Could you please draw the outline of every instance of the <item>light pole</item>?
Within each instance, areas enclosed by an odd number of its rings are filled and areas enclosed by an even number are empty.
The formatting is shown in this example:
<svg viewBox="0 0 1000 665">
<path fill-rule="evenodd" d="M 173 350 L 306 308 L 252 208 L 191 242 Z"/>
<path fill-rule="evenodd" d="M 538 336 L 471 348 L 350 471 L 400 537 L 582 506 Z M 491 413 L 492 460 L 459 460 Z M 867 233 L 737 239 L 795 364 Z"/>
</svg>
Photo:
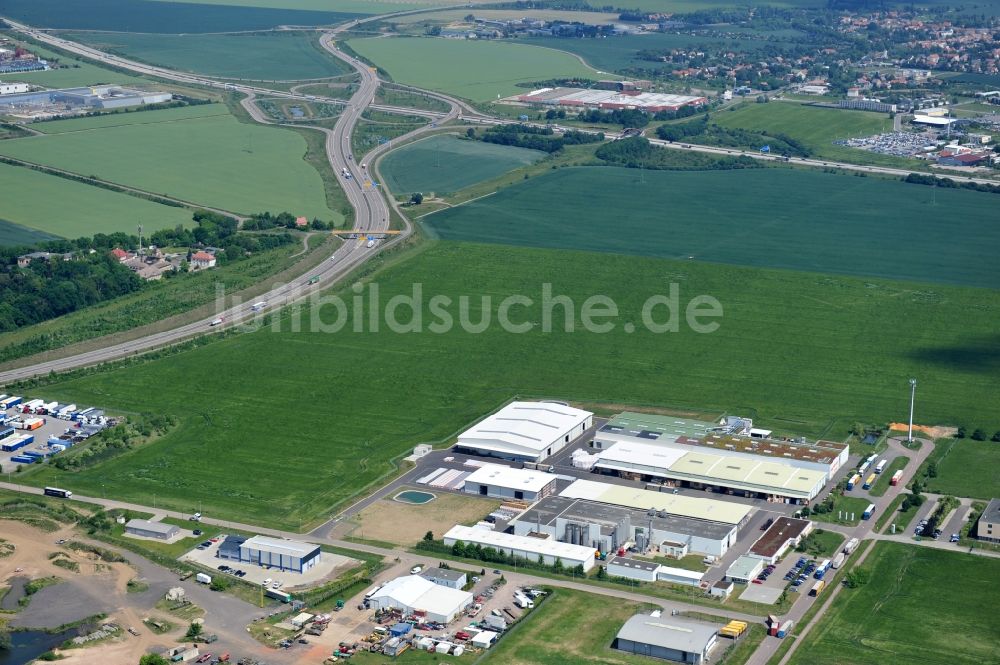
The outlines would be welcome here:
<svg viewBox="0 0 1000 665">
<path fill-rule="evenodd" d="M 911 388 L 911 397 L 909 421 L 908 434 L 908 443 L 912 444 L 913 438 L 912 431 L 913 433 L 913 416 L 914 410 L 915 390 L 917 382 L 916 378 L 911 378 L 909 381 Z"/>
</svg>

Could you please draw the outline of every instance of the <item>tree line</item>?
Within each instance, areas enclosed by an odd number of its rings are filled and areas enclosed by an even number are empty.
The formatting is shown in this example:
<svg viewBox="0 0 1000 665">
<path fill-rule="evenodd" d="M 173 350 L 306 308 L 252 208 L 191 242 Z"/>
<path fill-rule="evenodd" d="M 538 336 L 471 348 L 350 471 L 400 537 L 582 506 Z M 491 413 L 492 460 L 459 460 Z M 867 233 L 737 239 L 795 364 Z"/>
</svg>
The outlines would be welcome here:
<svg viewBox="0 0 1000 665">
<path fill-rule="evenodd" d="M 902 182 L 945 188 L 950 188 L 965 189 L 982 192 L 1000 194 L 1000 185 L 993 185 L 986 183 L 980 183 L 965 181 L 960 182 L 949 178 L 942 178 L 931 175 L 927 175 L 915 173 L 911 173 L 904 178 Z"/>
<path fill-rule="evenodd" d="M 760 161 L 743 155 L 735 157 L 720 156 L 667 149 L 652 145 L 645 137 L 632 137 L 604 144 L 595 151 L 595 155 L 601 160 L 629 168 L 642 168 L 660 170 L 727 170 L 753 168 L 760 168 L 764 166 Z"/>
<path fill-rule="evenodd" d="M 575 130 L 567 131 L 557 136 L 551 127 L 540 127 L 524 124 L 515 123 L 490 127 L 478 138 L 483 142 L 527 148 L 552 153 L 556 152 L 568 145 L 576 145 L 602 142 L 604 138 L 604 133 L 592 133 Z M 470 138 L 475 135 L 475 131 L 470 129 Z"/>
<path fill-rule="evenodd" d="M 661 140 L 674 141 L 689 139 L 705 145 L 727 147 L 757 149 L 768 146 L 771 154 L 801 157 L 808 157 L 812 155 L 812 150 L 800 141 L 783 133 L 768 134 L 760 131 L 723 127 L 710 121 L 708 113 L 696 119 L 683 123 L 663 125 L 657 128 L 657 135 Z"/>
</svg>

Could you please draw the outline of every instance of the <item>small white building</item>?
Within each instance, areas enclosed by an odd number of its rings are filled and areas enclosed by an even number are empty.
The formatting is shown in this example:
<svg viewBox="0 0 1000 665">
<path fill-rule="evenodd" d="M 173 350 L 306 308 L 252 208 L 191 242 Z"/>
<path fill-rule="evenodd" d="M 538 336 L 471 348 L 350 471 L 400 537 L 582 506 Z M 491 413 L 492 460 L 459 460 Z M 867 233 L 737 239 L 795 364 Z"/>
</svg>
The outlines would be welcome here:
<svg viewBox="0 0 1000 665">
<path fill-rule="evenodd" d="M 660 568 L 659 564 L 652 562 L 623 557 L 615 556 L 608 560 L 606 570 L 609 576 L 648 582 L 655 582 L 657 579 L 657 574 Z"/>
<path fill-rule="evenodd" d="M 657 581 L 666 582 L 676 584 L 699 586 L 705 574 L 694 571 L 661 565 L 657 573 Z"/>
<path fill-rule="evenodd" d="M 471 640 L 473 646 L 484 649 L 488 649 L 496 641 L 498 634 L 492 631 L 481 631 L 473 636 Z"/>
<path fill-rule="evenodd" d="M 726 578 L 735 583 L 748 584 L 764 569 L 764 560 L 756 556 L 744 555 L 735 560 L 731 566 L 727 569 Z"/>
<path fill-rule="evenodd" d="M 6 83 L 0 82 L 0 95 L 14 94 L 27 93 L 30 89 L 29 84 L 17 82 L 15 83 Z"/>
<path fill-rule="evenodd" d="M 215 267 L 217 259 L 214 255 L 203 251 L 199 251 L 192 254 L 191 263 L 192 268 L 197 269 L 206 269 Z"/>
<path fill-rule="evenodd" d="M 579 565 L 586 571 L 591 569 L 595 562 L 595 548 L 560 542 L 546 535 L 542 537 L 520 536 L 477 528 L 456 525 L 444 535 L 444 544 L 450 546 L 459 541 L 468 544 L 477 544 L 483 547 L 491 547 L 501 552 L 535 561 L 541 556 L 543 563 L 552 566 L 558 560 L 566 567 L 570 568 Z"/>
<path fill-rule="evenodd" d="M 554 402 L 528 402 L 514 401 L 459 435 L 456 448 L 468 450 L 478 455 L 491 456 L 518 461 L 540 462 L 556 453 L 592 426 L 593 413 Z"/>
<path fill-rule="evenodd" d="M 418 575 L 410 575 L 393 579 L 376 591 L 368 600 L 373 609 L 399 609 L 405 614 L 410 614 L 423 611 L 429 620 L 448 624 L 474 601 L 471 593 L 439 585 Z"/>
<path fill-rule="evenodd" d="M 488 463 L 475 471 L 465 479 L 464 491 L 468 493 L 497 498 L 521 500 L 532 502 L 556 493 L 556 475 L 534 470 L 512 468 Z"/>
<path fill-rule="evenodd" d="M 424 570 L 421 574 L 422 577 L 436 584 L 446 587 L 460 590 L 468 583 L 467 574 L 461 571 L 454 570 L 435 567 L 431 567 Z"/>
</svg>

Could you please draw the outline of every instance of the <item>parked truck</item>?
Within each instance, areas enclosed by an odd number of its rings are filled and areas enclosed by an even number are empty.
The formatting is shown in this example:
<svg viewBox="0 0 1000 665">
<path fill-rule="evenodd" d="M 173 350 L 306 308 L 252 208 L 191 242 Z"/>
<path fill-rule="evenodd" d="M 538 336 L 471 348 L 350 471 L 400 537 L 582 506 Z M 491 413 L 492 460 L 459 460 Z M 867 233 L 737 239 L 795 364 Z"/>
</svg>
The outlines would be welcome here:
<svg viewBox="0 0 1000 665">
<path fill-rule="evenodd" d="M 822 562 L 817 568 L 814 573 L 814 578 L 818 580 L 822 580 L 824 576 L 829 569 L 832 560 L 827 559 Z"/>
<path fill-rule="evenodd" d="M 777 632 L 777 637 L 783 638 L 790 633 L 794 625 L 794 623 L 791 619 L 782 623 L 779 628 Z"/>
<path fill-rule="evenodd" d="M 854 474 L 848 481 L 847 486 L 847 490 L 850 491 L 854 489 L 861 481 L 861 476 L 858 474 Z"/>
<path fill-rule="evenodd" d="M 903 474 L 903 470 L 897 470 L 893 475 L 890 480 L 890 486 L 897 486 L 902 478 Z"/>
<path fill-rule="evenodd" d="M 837 553 L 831 562 L 831 568 L 838 569 L 843 563 L 845 559 L 845 554 L 842 552 Z"/>
<path fill-rule="evenodd" d="M 815 583 L 811 589 L 809 595 L 814 596 L 818 596 L 826 586 L 826 581 L 820 580 Z"/>
<path fill-rule="evenodd" d="M 875 467 L 875 474 L 881 474 L 884 470 L 887 464 L 888 459 L 881 459 Z"/>
<path fill-rule="evenodd" d="M 533 601 L 523 594 L 519 592 L 515 592 L 514 597 L 514 601 L 517 606 L 523 609 L 531 609 L 535 607 Z"/>
<path fill-rule="evenodd" d="M 862 516 L 862 519 L 866 520 L 870 519 L 873 514 L 875 510 L 875 504 L 870 504 L 865 510 Z"/>
<path fill-rule="evenodd" d="M 842 551 L 845 555 L 849 555 L 853 553 L 859 544 L 859 540 L 856 538 L 851 538 L 844 546 Z"/>
<path fill-rule="evenodd" d="M 862 487 L 863 489 L 868 490 L 872 487 L 875 482 L 877 477 L 875 473 L 871 473 L 866 479 Z"/>
<path fill-rule="evenodd" d="M 171 649 L 166 652 L 165 657 L 171 662 L 188 662 L 198 658 L 199 654 L 198 647 L 182 645 Z"/>
</svg>

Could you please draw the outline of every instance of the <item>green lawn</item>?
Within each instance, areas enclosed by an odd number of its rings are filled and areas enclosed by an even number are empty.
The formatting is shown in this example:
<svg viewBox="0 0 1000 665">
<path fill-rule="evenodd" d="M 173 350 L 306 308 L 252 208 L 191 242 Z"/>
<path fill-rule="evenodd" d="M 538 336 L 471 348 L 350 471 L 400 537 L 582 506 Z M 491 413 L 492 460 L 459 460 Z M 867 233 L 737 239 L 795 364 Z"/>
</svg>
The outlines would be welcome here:
<svg viewBox="0 0 1000 665">
<path fill-rule="evenodd" d="M 73 238 L 117 231 L 133 232 L 139 219 L 149 232 L 191 222 L 191 210 L 158 204 L 147 200 L 24 168 L 0 163 L 0 191 L 5 192 L 0 198 L 0 218 L 42 233 L 35 237 L 22 232 L 15 233 L 8 224 L 0 227 L 0 244 L 15 244 L 28 241 L 45 239 L 45 234 Z"/>
<path fill-rule="evenodd" d="M 840 550 L 845 538 L 843 534 L 818 528 L 811 534 L 807 538 L 805 542 L 806 550 L 806 554 L 818 558 L 830 558 Z"/>
<path fill-rule="evenodd" d="M 319 46 L 317 32 L 283 32 L 221 35 L 81 32 L 77 33 L 65 33 L 63 37 L 127 57 L 175 69 L 228 78 L 251 79 L 304 79 L 337 76 L 347 71 L 347 66 Z"/>
<path fill-rule="evenodd" d="M 303 160 L 306 142 L 294 132 L 252 124 L 242 124 L 230 115 L 214 115 L 177 120 L 173 110 L 139 112 L 128 120 L 138 123 L 1 141 L 0 153 L 183 199 L 194 203 L 242 213 L 286 210 L 294 214 L 340 221 L 341 215 L 328 210 L 321 176 Z M 223 106 L 201 106 L 198 113 L 224 110 Z M 85 124 L 89 121 L 114 122 L 114 117 L 76 121 Z"/>
<path fill-rule="evenodd" d="M 906 456 L 897 456 L 891 461 L 877 478 L 876 482 L 869 492 L 873 496 L 883 496 L 890 487 L 891 478 L 896 471 L 904 469 L 910 458 Z"/>
<path fill-rule="evenodd" d="M 858 589 L 842 589 L 826 616 L 811 631 L 790 661 L 792 665 L 882 665 L 887 662 L 968 665 L 1000 661 L 1000 645 L 995 638 L 1000 632 L 1000 618 L 995 611 L 996 593 L 992 583 L 1000 576 L 1000 560 L 910 545 L 878 542 L 863 566 L 873 571 L 869 583 Z"/>
<path fill-rule="evenodd" d="M 380 162 L 380 170 L 386 184 L 394 194 L 417 192 L 444 194 L 452 193 L 469 186 L 498 176 L 514 169 L 537 161 L 545 156 L 544 152 L 509 146 L 504 146 L 459 138 L 453 135 L 439 135 L 417 141 L 390 153 Z"/>
<path fill-rule="evenodd" d="M 577 76 L 596 79 L 597 72 L 581 64 L 579 60 L 570 54 L 517 43 L 493 41 L 476 41 L 434 38 L 370 38 L 350 40 L 350 47 L 388 72 L 396 82 L 442 91 L 475 101 L 485 101 L 528 92 L 529 88 L 517 87 L 516 83 Z"/>
<path fill-rule="evenodd" d="M 50 62 L 50 65 L 60 65 L 50 70 L 3 75 L 3 81 L 23 81 L 51 88 L 61 88 L 102 84 L 144 84 L 152 86 L 152 81 L 125 73 L 103 68 L 83 60 L 66 55 L 62 55 L 35 44 L 25 43 L 24 45 L 29 51 Z"/>
<path fill-rule="evenodd" d="M 223 104 L 201 104 L 196 105 L 150 110 L 121 111 L 92 116 L 64 119 L 35 123 L 31 125 L 32 129 L 47 134 L 59 134 L 97 129 L 105 129 L 133 125 L 151 125 L 165 123 L 172 123 L 182 120 L 219 116 L 228 116 L 229 112 Z"/>
<path fill-rule="evenodd" d="M 738 171 L 669 172 L 604 167 L 563 168 L 520 182 L 487 197 L 428 216 L 422 220 L 444 239 L 579 249 L 895 279 L 1000 287 L 1000 272 L 993 267 L 993 248 L 1000 244 L 1000 225 L 980 222 L 994 214 L 996 194 L 938 189 L 936 206 L 932 204 L 932 188 L 891 181 L 792 169 L 754 169 Z M 969 365 L 982 366 L 974 353 L 984 352 L 985 363 L 996 362 L 996 338 L 991 334 L 963 353 Z M 931 287 L 912 296 L 933 301 L 939 297 Z M 949 223 L 942 224 L 941 211 L 949 211 Z"/>
<path fill-rule="evenodd" d="M 952 439 L 937 442 L 933 457 L 937 462 L 937 477 L 927 479 L 927 492 L 988 500 L 1000 495 L 1000 444 L 988 441 L 977 441 L 970 439 Z"/>
<path fill-rule="evenodd" d="M 747 102 L 730 110 L 713 114 L 712 121 L 721 126 L 762 132 L 769 135 L 784 134 L 800 141 L 811 150 L 811 157 L 862 163 L 882 164 L 900 166 L 911 164 L 915 167 L 922 163 L 917 160 L 881 155 L 867 151 L 832 144 L 836 140 L 876 134 L 893 130 L 893 121 L 885 114 L 862 111 L 819 108 L 795 103 L 777 101 L 766 104 Z M 747 146 L 754 149 L 760 146 Z"/>
<path fill-rule="evenodd" d="M 201 503 L 210 515 L 291 528 L 313 522 L 394 468 L 388 461 L 424 441 L 444 440 L 513 396 L 548 396 L 588 403 L 655 404 L 690 410 L 744 413 L 808 436 L 839 436 L 854 422 L 882 422 L 901 417 L 908 407 L 905 378 L 920 370 L 922 423 L 981 420 L 997 429 L 1000 406 L 1000 374 L 957 362 L 926 362 L 927 348 L 963 348 L 995 330 L 998 305 L 994 291 L 938 286 L 930 300 L 907 284 L 618 255 L 437 242 L 377 275 L 382 304 L 420 285 L 426 303 L 421 309 L 423 333 L 395 334 L 383 320 L 377 331 L 354 332 L 350 322 L 338 332 L 294 332 L 286 320 L 281 330 L 244 334 L 156 361 L 59 381 L 37 391 L 52 399 L 98 404 L 113 410 L 176 414 L 182 424 L 159 442 L 74 475 L 46 470 L 32 480 L 92 494 L 104 482 L 116 498 L 147 503 L 155 491 L 160 505 L 186 511 Z M 723 304 L 725 314 L 716 333 L 699 335 L 683 323 L 677 333 L 627 332 L 623 322 L 642 321 L 638 314 L 649 297 L 668 292 L 670 283 L 678 284 L 681 304 L 698 294 L 711 294 Z M 575 315 L 575 332 L 563 332 L 561 307 L 555 308 L 552 333 L 539 326 L 544 284 L 578 304 L 597 293 L 612 298 L 621 312 L 610 333 L 586 333 Z M 444 319 L 426 305 L 434 294 L 452 298 L 445 311 L 459 321 L 459 295 L 472 298 L 467 321 L 480 322 L 481 296 L 491 297 L 489 326 L 480 334 L 456 325 L 448 332 L 431 332 Z M 513 323 L 535 323 L 530 333 L 506 333 L 495 320 L 498 303 L 511 293 L 529 296 L 536 304 L 510 310 Z M 779 376 L 764 392 L 745 388 L 764 376 Z M 330 306 L 318 315 L 328 327 L 336 323 L 336 311 Z M 893 325 L 919 315 L 920 326 Z"/>
<path fill-rule="evenodd" d="M 834 501 L 833 510 L 830 512 L 818 514 L 814 513 L 810 514 L 809 518 L 816 521 L 840 524 L 857 525 L 862 519 L 862 515 L 864 511 L 871 502 L 869 500 L 856 497 L 846 496 L 837 496 Z M 850 518 L 852 513 L 855 515 L 853 520 Z M 843 516 L 838 516 L 841 511 Z"/>
</svg>

